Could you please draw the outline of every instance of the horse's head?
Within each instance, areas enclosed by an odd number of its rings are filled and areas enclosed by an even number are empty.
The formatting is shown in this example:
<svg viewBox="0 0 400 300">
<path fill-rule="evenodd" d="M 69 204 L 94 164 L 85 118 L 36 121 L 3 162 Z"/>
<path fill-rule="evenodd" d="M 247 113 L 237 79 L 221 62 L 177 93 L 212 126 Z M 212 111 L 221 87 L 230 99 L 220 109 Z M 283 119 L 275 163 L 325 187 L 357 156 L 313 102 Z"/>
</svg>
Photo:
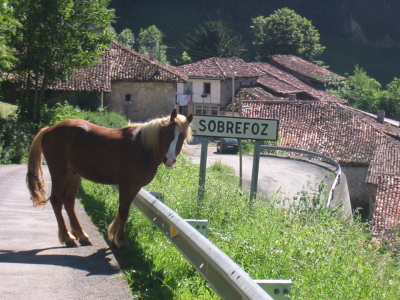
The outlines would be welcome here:
<svg viewBox="0 0 400 300">
<path fill-rule="evenodd" d="M 160 143 L 162 150 L 165 154 L 163 162 L 167 169 L 173 169 L 175 164 L 177 155 L 181 152 L 182 147 L 185 140 L 189 140 L 190 141 L 192 137 L 191 133 L 190 124 L 193 120 L 193 116 L 192 114 L 187 117 L 181 116 L 183 115 L 178 115 L 175 108 L 171 113 L 168 125 L 163 128 L 160 134 Z"/>
</svg>

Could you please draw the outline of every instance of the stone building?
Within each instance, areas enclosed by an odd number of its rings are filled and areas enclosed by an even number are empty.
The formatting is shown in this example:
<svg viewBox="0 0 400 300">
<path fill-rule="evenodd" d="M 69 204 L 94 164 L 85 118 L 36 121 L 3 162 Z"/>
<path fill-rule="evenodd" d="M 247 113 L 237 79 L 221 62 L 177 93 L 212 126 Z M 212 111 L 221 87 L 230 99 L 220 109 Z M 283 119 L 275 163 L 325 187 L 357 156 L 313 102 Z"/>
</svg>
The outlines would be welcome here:
<svg viewBox="0 0 400 300">
<path fill-rule="evenodd" d="M 75 69 L 72 75 L 65 80 L 46 86 L 45 103 L 53 103 L 67 100 L 70 104 L 93 108 L 101 106 L 108 106 L 110 110 L 123 113 L 130 121 L 139 122 L 169 114 L 175 106 L 176 91 L 178 82 L 186 82 L 188 77 L 177 68 L 160 62 L 133 51 L 113 41 L 105 52 L 100 58 L 100 63 L 87 68 Z M 9 73 L 4 79 L 15 82 L 22 79 Z"/>
</svg>

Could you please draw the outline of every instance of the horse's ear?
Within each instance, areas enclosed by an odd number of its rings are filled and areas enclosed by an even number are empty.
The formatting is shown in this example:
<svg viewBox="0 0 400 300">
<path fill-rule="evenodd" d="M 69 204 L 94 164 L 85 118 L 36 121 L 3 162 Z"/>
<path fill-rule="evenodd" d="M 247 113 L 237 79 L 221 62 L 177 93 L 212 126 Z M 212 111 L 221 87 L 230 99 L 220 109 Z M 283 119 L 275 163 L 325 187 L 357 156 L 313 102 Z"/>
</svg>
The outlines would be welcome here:
<svg viewBox="0 0 400 300">
<path fill-rule="evenodd" d="M 192 122 L 193 118 L 193 114 L 190 114 L 190 115 L 186 117 L 186 121 L 190 124 Z"/>
<path fill-rule="evenodd" d="M 170 118 L 170 122 L 174 122 L 176 117 L 177 117 L 177 112 L 176 108 L 174 108 L 171 113 Z"/>
</svg>

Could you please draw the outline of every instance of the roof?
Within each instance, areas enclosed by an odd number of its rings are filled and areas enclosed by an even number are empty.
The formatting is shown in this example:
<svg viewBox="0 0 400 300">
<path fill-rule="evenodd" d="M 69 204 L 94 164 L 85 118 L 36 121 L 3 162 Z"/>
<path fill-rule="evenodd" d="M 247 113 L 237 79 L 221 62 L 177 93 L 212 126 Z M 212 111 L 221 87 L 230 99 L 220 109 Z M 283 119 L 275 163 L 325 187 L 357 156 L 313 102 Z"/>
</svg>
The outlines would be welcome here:
<svg viewBox="0 0 400 300">
<path fill-rule="evenodd" d="M 385 240 L 392 249 L 400 250 L 400 207 L 399 203 L 400 195 L 400 176 L 384 175 L 380 175 L 378 181 L 378 188 L 375 205 L 373 220 L 371 225 L 372 235 L 377 241 Z"/>
<path fill-rule="evenodd" d="M 377 146 L 370 164 L 366 180 L 369 183 L 377 184 L 379 182 L 378 177 L 383 174 L 388 175 L 400 175 L 400 142 L 394 139 L 387 136 L 384 136 L 377 141 Z"/>
<path fill-rule="evenodd" d="M 268 100 L 272 100 L 274 101 L 283 100 L 286 98 L 278 97 L 277 97 L 266 91 L 263 88 L 259 87 L 243 87 L 239 89 L 239 90 L 236 94 L 235 98 L 237 99 L 236 102 L 238 102 L 239 98 L 239 93 L 240 95 L 241 101 L 252 100 L 261 100 L 259 99 Z"/>
<path fill-rule="evenodd" d="M 307 80 L 313 81 L 322 84 L 334 77 L 338 78 L 340 80 L 346 80 L 346 78 L 335 73 L 325 68 L 321 67 L 316 64 L 307 61 L 299 57 L 292 55 L 273 55 L 268 57 L 269 63 L 279 68 L 288 72 L 304 78 Z"/>
<path fill-rule="evenodd" d="M 68 76 L 66 80 L 55 82 L 57 83 L 49 85 L 45 88 L 51 90 L 70 91 L 98 91 L 111 92 L 111 81 L 160 82 L 187 82 L 188 76 L 176 67 L 165 64 L 156 60 L 151 60 L 146 56 L 125 47 L 113 41 L 109 47 L 100 58 L 100 62 L 90 67 L 74 69 L 72 75 Z M 10 80 L 20 80 L 20 77 L 8 73 L 6 78 Z"/>
<path fill-rule="evenodd" d="M 184 65 L 178 68 L 192 78 L 227 79 L 232 77 L 233 70 L 237 78 L 257 78 L 257 84 L 267 90 L 279 96 L 291 94 L 297 94 L 304 100 L 316 100 L 345 103 L 348 102 L 322 90 L 318 90 L 296 77 L 297 73 L 293 74 L 287 71 L 268 63 L 262 63 L 258 62 L 248 63 L 237 57 L 227 58 L 220 58 L 214 57 L 193 63 Z M 321 74 L 340 77 L 340 76 L 328 70 L 301 59 L 295 59 L 292 64 L 298 63 L 302 64 L 295 69 L 301 69 L 305 64 L 310 70 L 314 70 L 313 74 L 319 78 L 317 75 Z M 267 100 L 259 98 L 258 100 Z M 299 76 L 302 78 L 305 76 Z"/>
<path fill-rule="evenodd" d="M 232 78 L 233 72 L 236 72 L 235 77 L 248 77 L 246 78 L 262 76 L 262 72 L 256 69 L 254 69 L 241 59 L 237 57 L 227 58 L 220 58 L 214 57 L 207 59 L 189 64 L 184 65 L 178 68 L 184 72 L 190 77 L 199 78 L 219 78 L 221 79 Z"/>
<path fill-rule="evenodd" d="M 279 119 L 280 145 L 286 147 L 290 147 L 313 151 L 326 155 L 336 160 L 341 163 L 346 163 L 368 165 L 374 156 L 377 140 L 378 138 L 382 137 L 382 133 L 352 113 L 351 108 L 337 103 L 314 101 L 302 102 L 304 101 L 283 101 L 277 102 L 265 101 L 244 101 L 243 104 L 252 108 L 244 111 L 244 117 L 256 118 Z"/>
<path fill-rule="evenodd" d="M 264 75 L 258 78 L 257 82 L 262 86 L 273 91 L 277 93 L 285 94 L 296 93 L 296 94 L 303 93 L 309 95 L 309 99 L 317 99 L 322 101 L 326 101 L 343 103 L 347 103 L 347 101 L 321 90 L 318 90 L 305 83 L 293 75 L 282 70 L 270 64 L 257 62 L 258 63 L 250 63 L 251 66 L 261 71 Z"/>
<path fill-rule="evenodd" d="M 108 51 L 105 54 L 108 58 L 111 64 L 111 81 L 118 81 L 124 80 L 135 81 L 147 81 L 170 82 L 185 82 L 188 80 L 188 76 L 178 68 L 155 60 L 152 60 L 146 56 L 125 47 L 113 41 L 110 46 Z"/>
</svg>

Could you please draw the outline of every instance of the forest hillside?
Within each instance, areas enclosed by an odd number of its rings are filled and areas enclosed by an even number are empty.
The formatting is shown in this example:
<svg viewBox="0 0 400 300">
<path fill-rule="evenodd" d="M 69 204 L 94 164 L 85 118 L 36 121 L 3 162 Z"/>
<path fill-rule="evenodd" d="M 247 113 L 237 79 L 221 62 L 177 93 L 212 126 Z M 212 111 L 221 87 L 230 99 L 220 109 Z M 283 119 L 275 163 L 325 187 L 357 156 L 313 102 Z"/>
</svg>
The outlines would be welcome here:
<svg viewBox="0 0 400 300">
<path fill-rule="evenodd" d="M 236 32 L 241 34 L 246 45 L 248 60 L 254 60 L 255 54 L 255 49 L 253 44 L 254 36 L 251 29 L 252 19 L 260 15 L 269 16 L 277 9 L 287 7 L 311 21 L 321 35 L 321 44 L 327 47 L 324 53 L 319 57 L 332 71 L 342 75 L 353 72 L 355 64 L 363 67 L 369 75 L 383 84 L 387 84 L 395 77 L 400 77 L 400 71 L 397 71 L 400 61 L 400 0 L 351 0 L 331 1 L 309 0 L 274 0 L 270 1 L 250 0 L 175 0 L 171 1 L 157 0 L 130 1 L 120 0 L 111 0 L 110 7 L 116 10 L 116 22 L 114 26 L 118 33 L 127 27 L 137 36 L 141 28 L 145 28 L 155 24 L 165 35 L 164 42 L 168 47 L 168 55 L 171 59 L 182 54 L 181 42 L 185 42 L 185 34 L 192 34 L 207 21 L 223 20 Z"/>
</svg>

